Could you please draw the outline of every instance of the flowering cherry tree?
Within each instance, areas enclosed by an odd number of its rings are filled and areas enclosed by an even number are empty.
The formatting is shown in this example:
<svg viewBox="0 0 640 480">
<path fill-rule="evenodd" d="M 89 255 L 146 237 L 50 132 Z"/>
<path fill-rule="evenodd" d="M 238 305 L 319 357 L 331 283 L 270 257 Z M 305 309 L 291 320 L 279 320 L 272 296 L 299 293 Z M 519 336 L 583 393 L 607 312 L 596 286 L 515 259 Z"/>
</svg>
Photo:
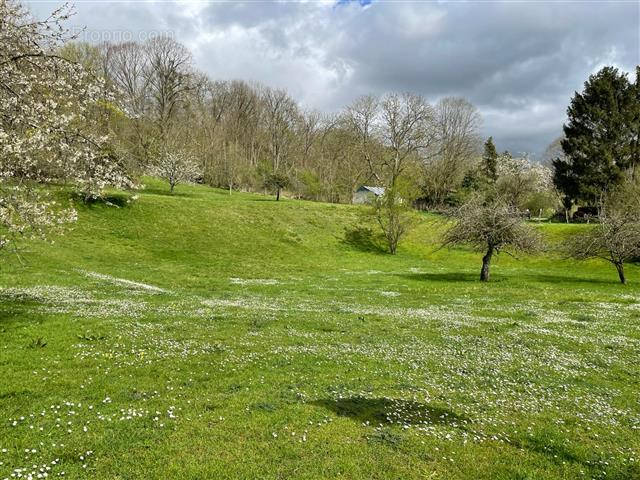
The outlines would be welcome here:
<svg viewBox="0 0 640 480">
<path fill-rule="evenodd" d="M 553 175 L 551 169 L 544 165 L 529 160 L 527 156 L 519 157 L 513 157 L 507 153 L 500 156 L 497 162 L 497 175 L 496 188 L 499 194 L 504 198 L 508 199 L 513 206 L 518 208 L 522 208 L 526 200 L 530 195 L 538 193 L 551 192 L 553 188 Z"/>
<path fill-rule="evenodd" d="M 62 24 L 73 13 L 70 5 L 63 5 L 43 21 L 34 20 L 21 4 L 13 0 L 1 0 L 0 5 L 0 223 L 0 247 L 5 247 L 18 237 L 30 233 L 42 233 L 51 227 L 75 220 L 75 213 L 70 209 L 59 209 L 42 188 L 43 183 L 64 182 L 81 192 L 86 199 L 98 197 L 106 186 L 122 188 L 133 187 L 133 182 L 127 177 L 110 144 L 105 119 L 110 110 L 104 107 L 112 100 L 103 81 L 95 77 L 78 64 L 67 60 L 56 54 L 60 47 L 72 37 Z"/>
<path fill-rule="evenodd" d="M 173 193 L 175 187 L 178 183 L 185 182 L 190 182 L 196 180 L 201 174 L 201 170 L 199 165 L 189 154 L 178 151 L 168 151 L 159 156 L 155 164 L 150 167 L 149 173 L 153 175 L 167 180 L 170 186 L 170 192 Z"/>
</svg>

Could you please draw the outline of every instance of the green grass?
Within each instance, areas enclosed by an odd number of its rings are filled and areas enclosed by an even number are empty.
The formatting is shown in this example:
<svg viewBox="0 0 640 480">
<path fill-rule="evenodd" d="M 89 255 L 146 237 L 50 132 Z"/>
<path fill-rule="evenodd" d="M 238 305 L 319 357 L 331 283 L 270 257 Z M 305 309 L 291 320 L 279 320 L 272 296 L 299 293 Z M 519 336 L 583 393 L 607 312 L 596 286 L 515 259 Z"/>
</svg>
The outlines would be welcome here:
<svg viewBox="0 0 640 480">
<path fill-rule="evenodd" d="M 640 479 L 640 267 L 628 266 L 629 286 L 619 285 L 614 268 L 601 262 L 576 263 L 552 257 L 499 258 L 493 266 L 491 284 L 479 283 L 480 255 L 464 249 L 439 250 L 437 243 L 444 221 L 427 214 L 394 256 L 384 254 L 361 226 L 361 208 L 264 197 L 183 185 L 170 197 L 164 184 L 148 179 L 147 187 L 133 203 L 114 197 L 115 206 L 96 204 L 79 207 L 79 223 L 55 244 L 30 243 L 23 264 L 4 256 L 0 278 L 0 480 L 22 467 L 22 476 L 46 466 L 50 477 L 105 479 L 318 479 Z M 552 244 L 580 226 L 541 225 Z"/>
</svg>

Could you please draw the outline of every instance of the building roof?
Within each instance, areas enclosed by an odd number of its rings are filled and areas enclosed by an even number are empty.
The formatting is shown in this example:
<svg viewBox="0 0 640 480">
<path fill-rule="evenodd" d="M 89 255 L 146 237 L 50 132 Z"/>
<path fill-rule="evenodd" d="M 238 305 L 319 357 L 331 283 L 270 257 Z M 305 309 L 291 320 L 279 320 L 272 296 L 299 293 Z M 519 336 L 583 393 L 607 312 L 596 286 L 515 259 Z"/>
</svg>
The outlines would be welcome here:
<svg viewBox="0 0 640 480">
<path fill-rule="evenodd" d="M 363 189 L 367 190 L 371 192 L 377 196 L 379 196 L 383 195 L 385 191 L 385 187 L 366 186 L 362 186 L 357 190 L 363 190 Z"/>
</svg>

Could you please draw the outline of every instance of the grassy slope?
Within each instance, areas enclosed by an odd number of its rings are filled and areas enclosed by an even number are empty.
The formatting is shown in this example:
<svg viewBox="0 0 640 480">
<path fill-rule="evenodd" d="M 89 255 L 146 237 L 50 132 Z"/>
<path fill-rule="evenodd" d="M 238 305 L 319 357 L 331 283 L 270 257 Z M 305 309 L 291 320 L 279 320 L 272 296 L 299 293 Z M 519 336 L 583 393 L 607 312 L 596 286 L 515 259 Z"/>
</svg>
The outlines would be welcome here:
<svg viewBox="0 0 640 480">
<path fill-rule="evenodd" d="M 505 478 L 640 478 L 639 442 L 640 267 L 629 267 L 630 286 L 618 286 L 614 269 L 600 262 L 574 263 L 551 258 L 500 258 L 494 266 L 492 284 L 478 283 L 479 254 L 463 250 L 436 250 L 441 221 L 427 214 L 395 257 L 375 251 L 365 240 L 345 242 L 345 232 L 359 223 L 360 208 L 288 200 L 276 203 L 266 197 L 182 186 L 170 197 L 162 184 L 152 181 L 136 202 L 117 208 L 99 204 L 81 208 L 78 226 L 54 245 L 31 244 L 27 265 L 5 264 L 0 275 L 2 306 L 0 328 L 0 480 L 16 468 L 49 465 L 52 477 L 64 471 L 67 478 Z M 546 225 L 541 228 L 553 242 L 580 226 Z M 118 278 L 153 285 L 164 292 L 124 283 Z"/>
</svg>

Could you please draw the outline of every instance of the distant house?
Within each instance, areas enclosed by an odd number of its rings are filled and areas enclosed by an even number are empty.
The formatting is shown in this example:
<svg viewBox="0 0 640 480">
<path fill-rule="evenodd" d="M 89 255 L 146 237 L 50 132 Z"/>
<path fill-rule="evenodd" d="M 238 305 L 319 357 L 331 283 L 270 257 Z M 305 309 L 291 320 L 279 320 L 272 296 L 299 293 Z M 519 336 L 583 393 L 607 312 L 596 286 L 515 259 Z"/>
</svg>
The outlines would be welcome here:
<svg viewBox="0 0 640 480">
<path fill-rule="evenodd" d="M 354 204 L 364 204 L 372 202 L 376 198 L 382 196 L 385 192 L 385 187 L 362 186 L 357 189 L 353 195 L 352 202 Z"/>
</svg>

